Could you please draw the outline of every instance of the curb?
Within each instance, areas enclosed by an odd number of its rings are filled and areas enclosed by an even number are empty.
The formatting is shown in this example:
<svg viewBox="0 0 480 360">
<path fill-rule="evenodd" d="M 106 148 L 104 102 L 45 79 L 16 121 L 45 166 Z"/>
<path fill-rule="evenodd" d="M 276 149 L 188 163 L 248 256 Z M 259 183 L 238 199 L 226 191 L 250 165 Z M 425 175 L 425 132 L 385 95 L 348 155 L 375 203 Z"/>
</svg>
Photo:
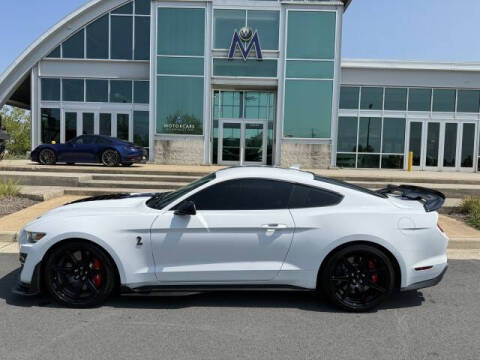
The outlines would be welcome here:
<svg viewBox="0 0 480 360">
<path fill-rule="evenodd" d="M 17 242 L 17 236 L 18 232 L 12 231 L 0 231 L 0 242 Z"/>
<path fill-rule="evenodd" d="M 476 238 L 451 238 L 449 242 L 448 248 L 450 249 L 467 250 L 475 250 L 480 249 L 480 239 Z"/>
</svg>

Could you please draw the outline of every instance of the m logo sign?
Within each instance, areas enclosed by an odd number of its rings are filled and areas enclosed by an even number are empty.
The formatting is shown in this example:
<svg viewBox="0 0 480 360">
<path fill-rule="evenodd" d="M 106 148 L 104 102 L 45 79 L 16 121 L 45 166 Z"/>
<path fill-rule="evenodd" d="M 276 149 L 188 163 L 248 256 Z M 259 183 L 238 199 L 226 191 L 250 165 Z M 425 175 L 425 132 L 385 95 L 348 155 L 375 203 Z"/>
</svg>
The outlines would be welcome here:
<svg viewBox="0 0 480 360">
<path fill-rule="evenodd" d="M 233 59 L 236 50 L 239 49 L 241 54 L 244 61 L 246 61 L 253 47 L 255 47 L 256 55 L 258 61 L 263 59 L 259 40 L 257 32 L 253 33 L 249 27 L 242 27 L 239 32 L 235 31 L 234 33 L 228 56 L 229 59 Z"/>
</svg>

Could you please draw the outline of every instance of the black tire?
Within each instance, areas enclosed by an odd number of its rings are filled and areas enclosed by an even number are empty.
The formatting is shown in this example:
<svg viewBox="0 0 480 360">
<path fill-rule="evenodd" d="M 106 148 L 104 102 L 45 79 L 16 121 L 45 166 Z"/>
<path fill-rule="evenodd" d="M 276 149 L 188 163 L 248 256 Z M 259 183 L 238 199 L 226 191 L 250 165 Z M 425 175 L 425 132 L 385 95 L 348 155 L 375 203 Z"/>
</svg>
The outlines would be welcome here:
<svg viewBox="0 0 480 360">
<path fill-rule="evenodd" d="M 44 149 L 40 151 L 38 159 L 40 164 L 45 165 L 54 165 L 56 162 L 56 155 L 54 151 L 50 149 Z"/>
<path fill-rule="evenodd" d="M 44 261 L 43 272 L 43 279 L 45 287 L 53 299 L 60 304 L 70 307 L 84 308 L 97 306 L 103 304 L 115 288 L 116 281 L 114 264 L 110 257 L 99 247 L 91 243 L 84 241 L 68 241 L 59 246 L 52 251 Z"/>
<path fill-rule="evenodd" d="M 326 259 L 326 262 L 320 275 L 319 284 L 329 301 L 336 306 L 349 311 L 359 312 L 372 310 L 389 297 L 393 291 L 395 279 L 394 269 L 390 258 L 382 251 L 375 247 L 367 245 L 350 245 L 334 253 Z"/>
<path fill-rule="evenodd" d="M 122 163 L 122 166 L 128 167 L 133 165 L 133 163 Z"/>
<path fill-rule="evenodd" d="M 103 152 L 101 156 L 101 160 L 104 165 L 108 167 L 115 167 L 119 166 L 120 162 L 120 155 L 116 150 L 110 149 L 108 149 Z"/>
</svg>

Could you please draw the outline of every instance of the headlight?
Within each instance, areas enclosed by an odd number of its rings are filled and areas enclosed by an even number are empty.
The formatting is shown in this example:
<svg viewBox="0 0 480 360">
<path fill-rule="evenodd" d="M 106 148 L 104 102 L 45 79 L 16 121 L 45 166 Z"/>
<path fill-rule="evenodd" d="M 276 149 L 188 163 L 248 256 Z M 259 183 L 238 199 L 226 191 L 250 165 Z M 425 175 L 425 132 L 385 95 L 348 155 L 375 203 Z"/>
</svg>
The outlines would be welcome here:
<svg viewBox="0 0 480 360">
<path fill-rule="evenodd" d="M 45 233 L 35 232 L 26 232 L 27 240 L 27 242 L 34 243 L 35 243 L 41 239 L 46 235 Z"/>
</svg>

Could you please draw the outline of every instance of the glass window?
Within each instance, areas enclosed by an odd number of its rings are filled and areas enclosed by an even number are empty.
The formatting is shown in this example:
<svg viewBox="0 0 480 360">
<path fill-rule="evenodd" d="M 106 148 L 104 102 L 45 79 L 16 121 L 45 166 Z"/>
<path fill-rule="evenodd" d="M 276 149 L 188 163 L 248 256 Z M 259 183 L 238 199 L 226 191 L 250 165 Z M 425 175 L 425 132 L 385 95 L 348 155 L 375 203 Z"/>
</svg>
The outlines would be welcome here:
<svg viewBox="0 0 480 360">
<path fill-rule="evenodd" d="M 96 142 L 96 137 L 89 135 L 86 135 L 82 136 L 83 140 L 83 144 L 95 144 Z"/>
<path fill-rule="evenodd" d="M 248 25 L 252 30 L 253 32 L 257 31 L 258 33 L 261 48 L 265 50 L 278 50 L 279 32 L 279 11 L 263 11 L 249 10 L 247 20 L 248 18 Z M 230 31 L 230 41 L 233 34 L 233 31 Z"/>
<path fill-rule="evenodd" d="M 67 142 L 71 140 L 77 136 L 77 113 L 75 112 L 65 112 L 65 142 Z"/>
<path fill-rule="evenodd" d="M 60 79 L 48 78 L 42 78 L 41 81 L 41 99 L 45 101 L 60 101 Z"/>
<path fill-rule="evenodd" d="M 132 81 L 124 80 L 110 80 L 110 102 L 119 103 L 132 103 Z"/>
<path fill-rule="evenodd" d="M 385 99 L 384 110 L 406 110 L 407 106 L 407 88 L 385 88 Z"/>
<path fill-rule="evenodd" d="M 426 161 L 426 166 L 431 166 L 438 167 L 438 162 L 440 134 L 440 123 L 436 122 L 429 122 L 427 128 L 427 138 Z"/>
<path fill-rule="evenodd" d="M 333 79 L 334 71 L 334 61 L 313 61 L 291 60 L 287 61 L 286 74 L 286 78 L 310 78 L 329 79 Z"/>
<path fill-rule="evenodd" d="M 221 96 L 221 117 L 226 118 L 234 119 L 235 118 L 243 118 L 243 114 L 244 102 L 243 92 L 239 91 L 222 91 Z"/>
<path fill-rule="evenodd" d="M 336 166 L 342 168 L 354 168 L 356 165 L 356 154 L 337 154 Z"/>
<path fill-rule="evenodd" d="M 149 102 L 149 81 L 134 81 L 134 103 L 141 104 L 148 104 Z"/>
<path fill-rule="evenodd" d="M 403 169 L 404 158 L 403 155 L 383 155 L 382 158 L 382 168 L 387 169 Z"/>
<path fill-rule="evenodd" d="M 149 111 L 134 111 L 133 128 L 133 140 L 135 144 L 141 146 L 149 148 Z"/>
<path fill-rule="evenodd" d="M 336 12 L 318 11 L 295 11 L 289 10 L 288 15 L 287 54 L 287 58 L 312 59 L 334 59 L 335 55 Z"/>
<path fill-rule="evenodd" d="M 84 58 L 84 28 L 78 32 L 71 37 L 62 44 L 62 52 L 63 58 L 73 58 L 80 59 Z"/>
<path fill-rule="evenodd" d="M 382 119 L 373 117 L 361 117 L 360 120 L 359 131 L 358 152 L 376 153 L 380 152 L 381 137 Z"/>
<path fill-rule="evenodd" d="M 83 135 L 93 135 L 94 133 L 94 113 L 84 113 L 82 114 L 83 126 Z"/>
<path fill-rule="evenodd" d="M 109 16 L 105 15 L 92 23 L 86 27 L 87 45 L 87 58 L 94 59 L 108 59 L 109 27 Z"/>
<path fill-rule="evenodd" d="M 450 89 L 433 89 L 433 111 L 440 112 L 455 112 L 456 90 Z"/>
<path fill-rule="evenodd" d="M 431 111 L 431 103 L 432 89 L 409 88 L 408 111 Z"/>
<path fill-rule="evenodd" d="M 103 137 L 97 136 L 99 137 L 95 137 L 95 144 L 99 144 L 106 145 L 113 143 L 112 142 L 111 140 L 104 137 Z"/>
<path fill-rule="evenodd" d="M 130 2 L 112 11 L 112 14 L 132 14 L 133 12 L 133 2 Z"/>
<path fill-rule="evenodd" d="M 231 60 L 218 58 L 213 60 L 213 72 L 215 76 L 231 76 L 254 77 L 277 77 L 277 60 L 267 60 L 259 61 L 255 59 L 249 59 L 245 61 L 237 59 Z"/>
<path fill-rule="evenodd" d="M 342 86 L 340 92 L 340 109 L 358 109 L 359 105 L 359 98 L 360 88 L 358 87 L 350 87 Z"/>
<path fill-rule="evenodd" d="M 291 208 L 306 208 L 319 207 L 332 206 L 340 203 L 343 198 L 343 196 L 339 194 L 329 191 L 309 186 L 294 184 L 293 191 L 290 197 L 289 206 Z"/>
<path fill-rule="evenodd" d="M 41 111 L 41 142 L 45 144 L 54 141 L 57 143 L 60 143 L 60 109 L 42 108 Z"/>
<path fill-rule="evenodd" d="M 193 195 L 188 199 L 194 202 L 198 210 L 258 210 L 281 209 L 287 209 L 290 195 L 292 188 L 292 184 L 286 182 L 260 179 L 242 179 L 238 180 L 226 181 L 209 187 Z"/>
<path fill-rule="evenodd" d="M 329 138 L 331 133 L 332 100 L 333 86 L 333 81 L 324 80 L 286 80 L 285 101 L 284 130 L 284 137 L 311 138 Z"/>
<path fill-rule="evenodd" d="M 144 15 L 150 15 L 151 4 L 151 0 L 135 0 L 135 14 Z"/>
<path fill-rule="evenodd" d="M 135 45 L 134 60 L 150 60 L 150 17 L 140 17 L 136 16 L 135 19 Z"/>
<path fill-rule="evenodd" d="M 479 112 L 480 96 L 480 91 L 476 90 L 458 90 L 457 108 L 457 112 L 462 112 L 477 113 Z"/>
<path fill-rule="evenodd" d="M 406 123 L 405 119 L 397 118 L 384 118 L 383 131 L 383 146 L 382 153 L 397 153 L 402 154 L 404 153 L 405 135 L 405 131 Z"/>
<path fill-rule="evenodd" d="M 445 126 L 444 152 L 443 161 L 443 167 L 455 167 L 456 165 L 457 138 L 457 133 L 458 123 L 446 123 Z"/>
<path fill-rule="evenodd" d="M 50 52 L 46 57 L 49 58 L 59 58 L 61 57 L 61 53 L 60 46 L 58 46 Z"/>
<path fill-rule="evenodd" d="M 157 57 L 157 74 L 163 74 L 186 75 L 204 75 L 204 58 L 182 57 L 165 57 Z"/>
<path fill-rule="evenodd" d="M 108 102 L 108 80 L 86 80 L 86 102 Z"/>
<path fill-rule="evenodd" d="M 127 114 L 117 114 L 117 138 L 123 140 L 128 141 L 129 139 L 129 115 Z"/>
<path fill-rule="evenodd" d="M 69 101 L 84 102 L 84 79 L 62 79 L 62 101 Z"/>
<path fill-rule="evenodd" d="M 360 168 L 379 168 L 380 164 L 380 155 L 364 154 L 358 154 L 357 167 Z"/>
<path fill-rule="evenodd" d="M 474 146 L 475 132 L 475 123 L 464 123 L 463 126 L 462 148 L 461 155 L 461 167 L 466 167 L 470 168 L 473 167 Z"/>
<path fill-rule="evenodd" d="M 410 122 L 410 131 L 409 148 L 409 152 L 413 152 L 413 166 L 420 166 L 421 147 L 422 139 L 422 130 L 423 122 Z"/>
<path fill-rule="evenodd" d="M 357 143 L 357 129 L 358 119 L 355 117 L 339 117 L 338 126 L 338 138 L 337 151 L 342 152 L 355 152 Z"/>
<path fill-rule="evenodd" d="M 187 55 L 204 56 L 204 42 L 205 22 L 204 9 L 189 8 L 158 8 L 158 24 L 157 47 L 159 55 Z"/>
<path fill-rule="evenodd" d="M 129 60 L 132 59 L 133 39 L 133 17 L 127 16 L 111 16 L 111 59 L 125 59 Z"/>
<path fill-rule="evenodd" d="M 197 77 L 170 77 L 158 76 L 157 87 L 157 114 L 156 127 L 157 133 L 196 134 L 202 134 L 203 130 L 203 121 L 204 79 Z"/>
<path fill-rule="evenodd" d="M 219 49 L 228 49 L 231 45 L 232 39 L 234 32 L 240 30 L 246 23 L 246 10 L 231 10 L 215 9 L 214 14 L 214 48 Z M 263 44 L 260 42 L 261 46 Z"/>
<path fill-rule="evenodd" d="M 100 135 L 111 136 L 111 125 L 112 115 L 109 113 L 100 113 L 99 122 L 99 130 Z"/>
<path fill-rule="evenodd" d="M 383 88 L 369 87 L 362 87 L 361 92 L 361 109 L 370 110 L 381 110 L 383 102 Z"/>
</svg>

